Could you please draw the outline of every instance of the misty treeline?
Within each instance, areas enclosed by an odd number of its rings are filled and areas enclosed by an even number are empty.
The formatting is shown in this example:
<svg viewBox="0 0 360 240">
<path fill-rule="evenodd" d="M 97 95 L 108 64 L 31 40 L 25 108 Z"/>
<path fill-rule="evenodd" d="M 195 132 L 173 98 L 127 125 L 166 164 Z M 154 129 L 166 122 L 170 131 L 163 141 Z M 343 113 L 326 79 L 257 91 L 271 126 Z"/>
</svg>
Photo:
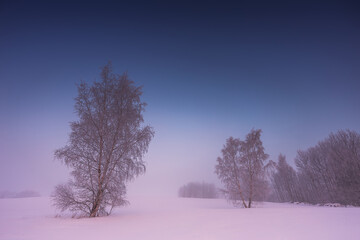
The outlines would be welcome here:
<svg viewBox="0 0 360 240">
<path fill-rule="evenodd" d="M 38 197 L 42 196 L 37 192 L 32 190 L 25 190 L 20 192 L 6 191 L 1 191 L 0 194 L 0 199 L 5 198 L 27 198 L 34 197 Z"/>
<path fill-rule="evenodd" d="M 55 151 L 55 157 L 60 160 L 67 166 L 72 169 L 71 174 L 72 178 L 67 183 L 56 186 L 53 198 L 55 206 L 63 211 L 67 210 L 92 217 L 110 214 L 113 208 L 127 203 L 125 198 L 126 190 L 126 183 L 145 171 L 145 164 L 143 157 L 154 134 L 152 128 L 148 126 L 143 126 L 143 112 L 146 104 L 141 101 L 142 90 L 131 81 L 126 74 L 121 75 L 113 74 L 110 62 L 102 69 L 101 80 L 90 85 L 84 82 L 78 85 L 78 95 L 75 100 L 75 109 L 79 119 L 71 123 L 71 132 L 68 145 Z"/>
<path fill-rule="evenodd" d="M 296 171 L 287 162 L 285 156 L 280 155 L 277 162 L 274 165 L 271 171 L 271 181 L 274 191 L 274 199 L 281 202 L 306 202 L 315 204 L 334 203 L 339 203 L 345 205 L 349 205 L 360 206 L 360 134 L 354 131 L 346 130 L 342 130 L 335 133 L 330 134 L 325 140 L 321 141 L 315 146 L 303 151 L 298 151 L 296 158 L 295 157 Z"/>
<path fill-rule="evenodd" d="M 218 192 L 214 184 L 202 182 L 203 183 L 195 182 L 191 182 L 179 188 L 178 195 L 179 197 L 190 198 L 217 198 L 218 196 Z"/>
<path fill-rule="evenodd" d="M 306 150 L 298 151 L 295 161 L 296 170 L 287 163 L 285 156 L 280 154 L 277 162 L 271 161 L 266 162 L 268 156 L 264 151 L 260 138 L 261 130 L 251 130 L 244 141 L 231 137 L 227 139 L 222 151 L 222 156 L 218 157 L 215 172 L 226 188 L 222 190 L 226 197 L 236 205 L 241 205 L 246 208 L 250 208 L 253 200 L 267 200 L 283 202 L 303 202 L 315 204 L 336 203 L 347 205 L 360 206 L 360 136 L 356 131 L 343 130 L 331 134 L 324 140 Z"/>
</svg>

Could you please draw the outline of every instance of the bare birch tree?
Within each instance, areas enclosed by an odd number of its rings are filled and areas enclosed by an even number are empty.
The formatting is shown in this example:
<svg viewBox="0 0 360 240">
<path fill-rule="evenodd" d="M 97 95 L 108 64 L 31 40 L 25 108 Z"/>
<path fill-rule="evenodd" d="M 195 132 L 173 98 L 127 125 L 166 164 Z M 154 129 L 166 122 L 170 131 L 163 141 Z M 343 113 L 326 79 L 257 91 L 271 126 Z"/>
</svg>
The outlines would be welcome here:
<svg viewBox="0 0 360 240">
<path fill-rule="evenodd" d="M 53 195 L 54 205 L 63 211 L 68 210 L 92 217 L 110 214 L 113 208 L 127 203 L 125 199 L 126 189 L 126 182 L 145 172 L 145 164 L 143 157 L 154 134 L 151 127 L 142 125 L 144 121 L 142 114 L 146 105 L 140 98 L 142 94 L 141 87 L 136 87 L 126 74 L 120 75 L 112 74 L 111 62 L 102 69 L 100 82 L 94 82 L 91 86 L 84 82 L 78 85 L 78 95 L 76 99 L 75 109 L 80 119 L 71 123 L 71 132 L 68 145 L 55 151 L 55 157 L 60 160 L 72 170 L 71 174 L 72 178 L 67 184 L 57 186 Z"/>
<path fill-rule="evenodd" d="M 230 137 L 226 142 L 222 150 L 222 157 L 217 157 L 217 164 L 215 167 L 215 172 L 218 176 L 225 186 L 225 194 L 229 200 L 233 201 L 234 205 L 241 205 L 246 208 L 250 208 L 254 199 L 255 198 L 260 200 L 264 198 L 264 195 L 267 191 L 267 182 L 265 176 L 265 162 L 268 156 L 265 152 L 260 138 L 261 134 L 261 130 L 251 130 L 244 141 Z"/>
</svg>

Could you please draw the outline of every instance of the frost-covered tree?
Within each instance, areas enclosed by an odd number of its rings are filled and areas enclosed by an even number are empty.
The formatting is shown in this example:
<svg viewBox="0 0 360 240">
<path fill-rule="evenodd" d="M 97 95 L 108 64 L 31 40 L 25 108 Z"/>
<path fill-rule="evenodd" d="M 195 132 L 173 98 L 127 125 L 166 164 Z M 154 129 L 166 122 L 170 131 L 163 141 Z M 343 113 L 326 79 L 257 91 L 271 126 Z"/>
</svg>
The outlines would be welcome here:
<svg viewBox="0 0 360 240">
<path fill-rule="evenodd" d="M 78 85 L 78 94 L 75 105 L 75 109 L 80 119 L 71 123 L 71 132 L 68 145 L 55 151 L 55 157 L 60 160 L 72 170 L 71 174 L 72 178 L 68 183 L 57 186 L 53 195 L 54 205 L 63 211 L 68 210 L 92 217 L 110 214 L 113 208 L 125 204 L 126 182 L 145 172 L 145 164 L 143 157 L 154 134 L 152 128 L 148 126 L 143 126 L 143 112 L 146 104 L 141 101 L 142 90 L 131 81 L 126 74 L 121 75 L 113 74 L 110 62 L 101 71 L 101 81 L 92 84 L 82 83 Z"/>
<path fill-rule="evenodd" d="M 271 178 L 272 185 L 278 200 L 278 201 L 282 202 L 293 201 L 298 201 L 299 197 L 298 188 L 297 175 L 294 169 L 288 164 L 284 155 L 280 154 L 278 158 L 278 162 L 275 165 L 275 170 L 272 175 Z"/>
<path fill-rule="evenodd" d="M 318 203 L 335 202 L 345 204 L 360 205 L 360 134 L 354 131 L 346 130 L 342 130 L 335 133 L 330 134 L 328 138 L 320 142 L 315 146 L 303 151 L 299 151 L 295 160 L 297 168 L 299 183 L 298 187 L 304 197 L 300 200 L 312 203 Z"/>
<path fill-rule="evenodd" d="M 336 133 L 332 133 L 325 139 L 321 141 L 316 145 L 305 150 L 298 151 L 295 161 L 297 168 L 297 172 L 287 163 L 284 156 L 280 155 L 279 160 L 272 175 L 272 185 L 277 196 L 277 201 L 291 201 L 306 202 L 315 204 L 334 203 L 347 204 L 360 206 L 360 134 L 354 131 L 346 130 L 341 130 Z"/>
<path fill-rule="evenodd" d="M 260 138 L 261 134 L 261 130 L 251 130 L 249 134 L 246 137 L 245 141 L 241 141 L 240 139 L 228 138 L 222 150 L 222 157 L 217 157 L 217 164 L 215 167 L 215 172 L 218 176 L 225 186 L 224 192 L 228 199 L 232 201 L 236 205 L 242 205 L 246 208 L 250 208 L 254 199 L 262 200 L 267 190 L 267 182 L 265 176 L 265 162 L 268 156 L 265 152 Z"/>
</svg>

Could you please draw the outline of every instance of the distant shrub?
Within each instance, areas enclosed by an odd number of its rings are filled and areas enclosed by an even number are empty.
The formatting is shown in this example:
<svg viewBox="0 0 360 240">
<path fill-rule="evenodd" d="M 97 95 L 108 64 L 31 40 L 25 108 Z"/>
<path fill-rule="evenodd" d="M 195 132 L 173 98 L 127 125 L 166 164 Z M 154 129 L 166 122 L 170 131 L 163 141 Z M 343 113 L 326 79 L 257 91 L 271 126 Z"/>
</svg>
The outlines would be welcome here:
<svg viewBox="0 0 360 240">
<path fill-rule="evenodd" d="M 203 183 L 191 182 L 181 187 L 180 188 L 178 194 L 179 197 L 190 198 L 217 198 L 218 196 L 218 192 L 214 184 L 207 183 Z"/>
</svg>

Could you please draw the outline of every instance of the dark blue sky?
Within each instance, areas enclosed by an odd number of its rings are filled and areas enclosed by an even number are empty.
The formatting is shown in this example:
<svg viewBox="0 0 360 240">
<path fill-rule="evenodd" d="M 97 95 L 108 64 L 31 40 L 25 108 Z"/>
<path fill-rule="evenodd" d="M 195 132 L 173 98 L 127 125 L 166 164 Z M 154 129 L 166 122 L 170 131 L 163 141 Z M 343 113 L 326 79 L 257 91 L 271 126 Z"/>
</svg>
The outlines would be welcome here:
<svg viewBox="0 0 360 240">
<path fill-rule="evenodd" d="M 359 6 L 346 1 L 306 2 L 239 1 L 235 4 L 214 1 L 198 3 L 182 1 L 175 3 L 120 1 L 114 2 L 34 1 L 1 1 L 0 6 L 0 140 L 1 162 L 5 163 L 0 171 L 0 191 L 7 188 L 20 189 L 28 188 L 46 192 L 51 191 L 53 185 L 63 180 L 67 170 L 52 160 L 54 150 L 64 145 L 70 130 L 68 122 L 74 120 L 73 107 L 76 90 L 75 84 L 81 80 L 91 82 L 98 78 L 101 67 L 111 59 L 115 73 L 127 72 L 137 84 L 145 86 L 143 98 L 148 104 L 144 120 L 155 128 L 156 136 L 147 155 L 148 171 L 146 176 L 139 180 L 145 186 L 147 182 L 163 183 L 166 178 L 169 186 L 159 187 L 159 192 L 164 192 L 192 180 L 216 181 L 212 168 L 226 138 L 231 136 L 244 138 L 251 128 L 263 128 L 263 140 L 266 150 L 274 160 L 280 152 L 287 155 L 289 161 L 293 162 L 297 150 L 312 146 L 332 132 L 347 128 L 360 131 L 360 13 Z M 16 169 L 22 177 L 16 177 L 12 174 Z"/>
</svg>

